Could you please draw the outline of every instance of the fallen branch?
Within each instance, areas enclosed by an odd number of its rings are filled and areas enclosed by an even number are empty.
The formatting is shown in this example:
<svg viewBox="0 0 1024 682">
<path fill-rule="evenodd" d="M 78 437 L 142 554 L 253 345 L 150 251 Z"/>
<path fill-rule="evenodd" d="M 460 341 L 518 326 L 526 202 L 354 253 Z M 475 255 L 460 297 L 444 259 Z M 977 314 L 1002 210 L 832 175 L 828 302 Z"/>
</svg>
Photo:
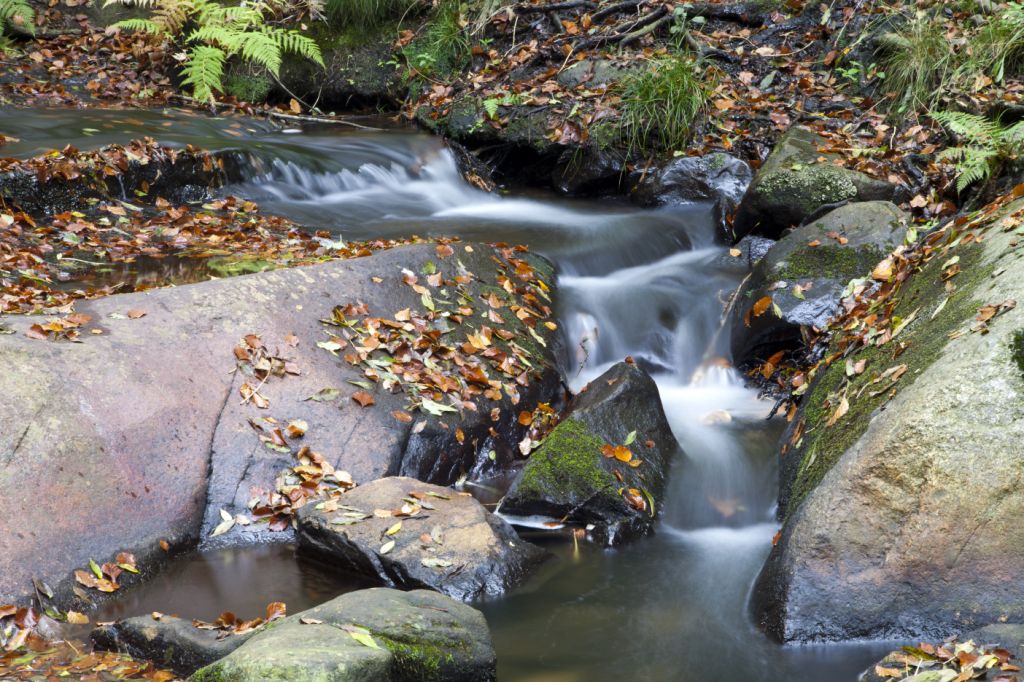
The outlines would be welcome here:
<svg viewBox="0 0 1024 682">
<path fill-rule="evenodd" d="M 368 131 L 380 131 L 381 129 L 334 117 L 327 117 L 291 114 L 271 110 L 247 112 L 239 106 L 229 103 L 220 103 L 220 106 L 243 112 L 253 116 L 265 115 L 270 118 L 293 121 L 346 125 Z M 181 94 L 174 94 L 169 98 L 178 100 L 200 108 L 210 106 L 215 112 L 217 104 L 212 104 Z"/>
<path fill-rule="evenodd" d="M 616 3 L 606 7 L 593 14 L 591 18 L 594 24 L 600 23 L 603 19 L 628 9 L 634 9 L 634 13 L 638 13 L 642 7 L 646 5 L 646 0 L 627 0 L 625 1 Z"/>
<path fill-rule="evenodd" d="M 577 45 L 577 50 L 584 50 L 606 44 L 622 43 L 627 44 L 634 41 L 647 34 L 652 32 L 672 19 L 665 6 L 661 6 L 643 17 L 633 22 L 629 22 L 616 28 L 614 33 L 593 37 Z"/>
<path fill-rule="evenodd" d="M 514 7 L 515 13 L 546 13 L 558 10 L 580 8 L 593 8 L 597 5 L 590 0 L 566 0 L 568 1 L 542 5 L 521 4 Z"/>
<path fill-rule="evenodd" d="M 763 26 L 766 22 L 766 16 L 749 12 L 745 5 L 719 4 L 702 2 L 682 5 L 688 17 L 700 16 L 711 19 L 734 22 L 753 27 Z"/>
</svg>

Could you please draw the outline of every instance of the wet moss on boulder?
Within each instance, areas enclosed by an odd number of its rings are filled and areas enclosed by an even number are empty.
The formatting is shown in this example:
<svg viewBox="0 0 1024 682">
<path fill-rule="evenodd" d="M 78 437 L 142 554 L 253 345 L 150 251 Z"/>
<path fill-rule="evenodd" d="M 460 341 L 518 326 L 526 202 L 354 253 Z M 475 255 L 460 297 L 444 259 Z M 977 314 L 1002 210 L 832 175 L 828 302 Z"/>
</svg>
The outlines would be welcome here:
<svg viewBox="0 0 1024 682">
<path fill-rule="evenodd" d="M 384 587 L 349 593 L 324 604 L 272 624 L 223 659 L 198 671 L 190 678 L 190 682 L 294 682 L 488 682 L 496 679 L 496 657 L 484 617 L 479 611 L 432 591 L 402 592 Z"/>
<path fill-rule="evenodd" d="M 679 448 L 666 419 L 655 383 L 646 372 L 631 364 L 619 363 L 595 380 L 576 397 L 568 415 L 532 454 L 501 504 L 500 512 L 514 515 L 540 515 L 584 525 L 593 525 L 593 539 L 610 544 L 651 532 L 660 509 L 670 465 Z M 621 446 L 629 442 L 630 462 L 605 455 L 601 450 L 607 446 Z"/>
<path fill-rule="evenodd" d="M 739 238 L 753 232 L 776 239 L 787 228 L 799 225 L 822 207 L 846 201 L 892 200 L 895 188 L 889 183 L 873 179 L 859 172 L 844 168 L 835 164 L 835 155 L 818 150 L 825 144 L 824 139 L 808 128 L 795 125 L 781 137 L 771 154 L 758 171 L 737 211 L 733 224 L 734 238 Z"/>
<path fill-rule="evenodd" d="M 731 349 L 734 361 L 741 364 L 763 361 L 780 349 L 794 347 L 800 343 L 803 328 L 823 329 L 831 316 L 837 312 L 842 291 L 852 279 L 868 276 L 878 262 L 903 241 L 907 230 L 907 216 L 890 202 L 877 201 L 847 204 L 804 226 L 789 233 L 775 244 L 754 268 L 751 275 L 737 293 L 731 314 Z M 772 302 L 766 309 L 762 307 L 766 298 Z"/>
</svg>

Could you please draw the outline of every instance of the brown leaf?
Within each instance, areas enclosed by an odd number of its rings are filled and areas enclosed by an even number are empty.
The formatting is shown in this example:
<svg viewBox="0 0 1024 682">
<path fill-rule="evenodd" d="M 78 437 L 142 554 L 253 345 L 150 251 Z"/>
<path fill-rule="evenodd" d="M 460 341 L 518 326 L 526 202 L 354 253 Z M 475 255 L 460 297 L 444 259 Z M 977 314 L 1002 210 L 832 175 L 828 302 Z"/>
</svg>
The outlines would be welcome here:
<svg viewBox="0 0 1024 682">
<path fill-rule="evenodd" d="M 392 416 L 399 421 L 405 423 L 411 423 L 413 419 L 410 413 L 400 410 L 395 410 L 391 412 Z"/>
<path fill-rule="evenodd" d="M 268 622 L 277 619 L 286 617 L 286 604 L 282 602 L 271 602 L 266 608 L 266 621 Z"/>
<path fill-rule="evenodd" d="M 147 315 L 146 311 L 139 309 L 131 309 L 126 312 L 128 318 L 133 319 L 138 319 Z"/>
<path fill-rule="evenodd" d="M 352 399 L 363 407 L 374 405 L 375 401 L 374 397 L 366 391 L 360 390 L 352 395 Z"/>
<path fill-rule="evenodd" d="M 765 296 L 755 302 L 752 308 L 752 313 L 754 317 L 759 317 L 765 313 L 772 304 L 772 300 L 771 296 Z"/>
</svg>

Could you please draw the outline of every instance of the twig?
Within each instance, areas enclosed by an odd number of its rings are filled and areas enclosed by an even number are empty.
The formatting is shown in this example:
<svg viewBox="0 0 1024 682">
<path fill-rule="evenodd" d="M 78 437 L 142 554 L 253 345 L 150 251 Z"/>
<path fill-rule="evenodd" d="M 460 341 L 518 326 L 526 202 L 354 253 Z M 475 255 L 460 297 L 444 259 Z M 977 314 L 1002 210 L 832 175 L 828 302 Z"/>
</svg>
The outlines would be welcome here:
<svg viewBox="0 0 1024 682">
<path fill-rule="evenodd" d="M 666 16 L 669 10 L 662 6 L 633 22 L 618 26 L 613 33 L 594 37 L 577 45 L 577 49 L 582 50 L 588 49 L 608 43 L 631 42 L 652 31 L 671 20 L 671 16 Z M 640 30 L 645 28 L 648 30 Z"/>
<path fill-rule="evenodd" d="M 288 114 L 270 110 L 259 112 L 254 112 L 252 116 L 264 115 L 271 118 L 286 120 L 345 125 L 368 131 L 380 131 L 381 129 L 334 117 L 322 117 L 307 115 Z M 174 94 L 169 98 L 179 100 L 198 107 L 205 107 L 208 103 L 182 94 Z M 236 110 L 242 109 L 236 105 L 227 103 L 221 103 L 222 106 Z"/>
<path fill-rule="evenodd" d="M 514 11 L 518 13 L 529 13 L 533 12 L 540 13 L 545 13 L 564 9 L 585 8 L 591 8 L 596 7 L 595 3 L 590 0 L 566 0 L 568 1 L 554 3 L 545 5 L 538 5 L 522 4 L 514 7 Z"/>
<path fill-rule="evenodd" d="M 609 16 L 616 14 L 624 10 L 632 8 L 638 13 L 643 6 L 646 5 L 646 0 L 627 0 L 607 6 L 592 15 L 591 19 L 594 24 L 598 23 Z"/>
<path fill-rule="evenodd" d="M 655 31 L 672 20 L 672 16 L 665 16 L 650 24 L 623 37 L 619 42 L 624 46 L 634 42 L 644 36 Z"/>
<path fill-rule="evenodd" d="M 688 17 L 702 16 L 707 18 L 733 22 L 758 28 L 766 23 L 766 16 L 759 14 L 753 14 L 747 11 L 745 5 L 720 4 L 703 2 L 681 5 Z"/>
</svg>

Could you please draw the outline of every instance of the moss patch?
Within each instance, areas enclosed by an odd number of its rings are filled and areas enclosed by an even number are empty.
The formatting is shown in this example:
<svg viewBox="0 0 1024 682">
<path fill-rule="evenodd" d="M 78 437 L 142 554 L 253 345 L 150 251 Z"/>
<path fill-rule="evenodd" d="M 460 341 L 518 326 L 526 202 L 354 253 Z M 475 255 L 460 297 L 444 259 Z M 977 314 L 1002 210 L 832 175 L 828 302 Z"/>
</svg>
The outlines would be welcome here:
<svg viewBox="0 0 1024 682">
<path fill-rule="evenodd" d="M 1011 356 L 1021 373 L 1022 378 L 1024 378 L 1024 329 L 1014 332 L 1011 342 Z"/>
<path fill-rule="evenodd" d="M 805 214 L 809 213 L 822 205 L 836 202 L 855 197 L 858 191 L 853 178 L 855 173 L 828 163 L 818 163 L 813 165 L 785 167 L 767 174 L 758 183 L 756 191 L 771 198 L 772 202 L 789 203 L 800 207 Z"/>
<path fill-rule="evenodd" d="M 864 374 L 850 378 L 846 394 L 850 410 L 831 427 L 826 425 L 838 402 L 838 393 L 842 390 L 847 377 L 844 358 L 839 358 L 817 378 L 817 383 L 807 397 L 803 412 L 806 429 L 799 448 L 787 455 L 801 458 L 786 510 L 787 520 L 837 461 L 865 433 L 873 413 L 890 399 L 891 390 L 886 390 L 875 396 L 870 395 L 889 385 L 887 380 L 865 387 L 890 367 L 906 364 L 908 369 L 895 386 L 896 391 L 903 390 L 937 360 L 950 341 L 948 334 L 962 327 L 976 315 L 980 306 L 974 294 L 979 285 L 989 277 L 993 269 L 992 265 L 983 261 L 984 247 L 974 243 L 951 250 L 946 256 L 937 255 L 907 282 L 894 310 L 894 318 L 906 319 L 917 310 L 917 314 L 896 339 L 881 347 L 868 346 L 849 356 L 853 362 L 867 361 Z M 934 320 L 930 317 L 946 295 L 941 266 L 954 254 L 959 255 L 962 272 L 953 279 L 956 289 Z M 907 344 L 906 351 L 895 358 L 899 342 Z M 825 403 L 830 396 L 834 399 L 828 407 Z"/>
<path fill-rule="evenodd" d="M 559 499 L 579 503 L 604 490 L 609 497 L 619 498 L 616 492 L 617 481 L 611 473 L 603 469 L 600 464 L 602 440 L 591 434 L 581 421 L 571 418 L 558 425 L 544 441 L 542 445 L 529 459 L 518 487 L 518 496 L 525 498 Z"/>
<path fill-rule="evenodd" d="M 877 247 L 868 245 L 859 247 L 824 244 L 817 247 L 807 247 L 796 250 L 780 264 L 774 274 L 774 278 L 788 281 L 814 278 L 847 279 L 871 272 L 875 265 L 886 257 L 886 252 Z"/>
</svg>

